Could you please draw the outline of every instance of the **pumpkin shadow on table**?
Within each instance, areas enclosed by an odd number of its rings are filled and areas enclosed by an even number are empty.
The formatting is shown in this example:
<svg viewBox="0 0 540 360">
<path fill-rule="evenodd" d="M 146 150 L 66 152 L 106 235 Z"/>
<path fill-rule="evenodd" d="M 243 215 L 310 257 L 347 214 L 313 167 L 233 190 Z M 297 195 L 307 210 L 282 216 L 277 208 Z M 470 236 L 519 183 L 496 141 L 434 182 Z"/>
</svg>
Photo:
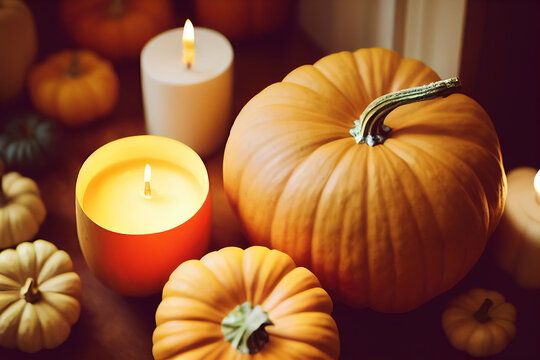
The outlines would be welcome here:
<svg viewBox="0 0 540 360">
<path fill-rule="evenodd" d="M 540 330 L 540 310 L 536 305 L 540 300 L 540 290 L 528 290 L 518 287 L 509 276 L 497 267 L 493 262 L 492 246 L 489 242 L 486 250 L 478 262 L 465 278 L 448 291 L 438 296 L 416 309 L 406 313 L 397 314 L 381 313 L 368 309 L 355 309 L 335 300 L 333 316 L 338 326 L 341 342 L 341 360 L 368 359 L 394 359 L 396 354 L 400 353 L 400 359 L 477 359 L 453 348 L 448 341 L 442 329 L 441 320 L 442 313 L 451 299 L 473 288 L 483 288 L 497 291 L 504 295 L 507 301 L 515 305 L 517 312 L 517 336 L 501 354 L 489 358 L 498 359 L 539 359 L 540 349 L 536 337 Z"/>
</svg>

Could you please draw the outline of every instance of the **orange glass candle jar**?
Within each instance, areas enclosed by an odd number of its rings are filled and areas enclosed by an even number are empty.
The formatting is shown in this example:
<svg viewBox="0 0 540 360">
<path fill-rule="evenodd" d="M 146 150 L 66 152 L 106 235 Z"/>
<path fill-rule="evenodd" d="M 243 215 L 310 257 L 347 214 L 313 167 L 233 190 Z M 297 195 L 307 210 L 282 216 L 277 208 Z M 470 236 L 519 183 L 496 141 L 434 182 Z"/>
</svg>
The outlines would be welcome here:
<svg viewBox="0 0 540 360">
<path fill-rule="evenodd" d="M 120 294 L 134 296 L 145 296 L 160 291 L 171 273 L 179 264 L 188 259 L 199 258 L 206 252 L 210 238 L 211 216 L 208 174 L 203 162 L 196 152 L 184 144 L 165 137 L 144 135 L 124 138 L 106 144 L 91 154 L 81 167 L 76 184 L 76 216 L 78 237 L 82 252 L 89 267 L 101 281 Z"/>
</svg>

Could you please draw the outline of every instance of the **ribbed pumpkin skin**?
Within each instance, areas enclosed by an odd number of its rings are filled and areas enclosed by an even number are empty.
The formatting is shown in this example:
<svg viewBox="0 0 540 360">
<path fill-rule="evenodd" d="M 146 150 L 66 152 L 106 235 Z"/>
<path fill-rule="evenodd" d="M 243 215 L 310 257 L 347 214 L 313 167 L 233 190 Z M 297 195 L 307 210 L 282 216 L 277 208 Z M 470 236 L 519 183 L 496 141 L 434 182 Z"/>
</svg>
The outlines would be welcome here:
<svg viewBox="0 0 540 360">
<path fill-rule="evenodd" d="M 39 239 L 31 243 L 25 242 L 18 245 L 16 249 L 8 249 L 0 252 L 0 346 L 10 348 L 17 348 L 25 352 L 34 353 L 44 348 L 51 349 L 60 345 L 69 337 L 72 325 L 76 323 L 80 316 L 81 282 L 79 275 L 73 271 L 73 265 L 70 257 L 64 250 L 58 250 L 55 245 L 47 241 Z M 28 278 L 33 280 L 40 293 L 39 299 L 34 302 L 26 301 L 23 289 Z"/>
<path fill-rule="evenodd" d="M 300 360 L 330 360 L 339 358 L 339 337 L 336 324 L 330 315 L 333 305 L 329 296 L 321 287 L 316 277 L 308 269 L 296 267 L 291 258 L 282 252 L 261 247 L 251 247 L 245 250 L 235 247 L 229 247 L 209 253 L 199 260 L 190 260 L 183 263 L 173 272 L 163 291 L 163 299 L 156 312 L 156 329 L 153 335 L 153 355 L 156 360 L 170 359 L 183 360 L 250 360 L 277 359 Z M 270 339 L 259 353 L 243 355 L 224 339 L 221 330 L 221 322 L 236 306 L 249 300 L 254 305 L 260 305 L 274 324 L 265 327 Z"/>
<path fill-rule="evenodd" d="M 400 58 L 395 52 L 383 49 L 362 49 L 353 53 L 343 52 L 327 56 L 313 65 L 303 66 L 291 72 L 282 82 L 271 85 L 246 104 L 234 123 L 225 149 L 223 171 L 225 190 L 252 243 L 268 246 L 286 252 L 300 265 L 310 268 L 329 292 L 337 295 L 348 304 L 388 312 L 401 312 L 413 309 L 457 284 L 478 260 L 502 213 L 506 194 L 506 182 L 497 135 L 487 114 L 474 100 L 460 94 L 402 106 L 389 114 L 384 123 L 393 129 L 384 143 L 373 147 L 356 143 L 349 131 L 364 109 L 372 100 L 387 93 L 436 81 L 440 78 L 428 67 L 416 60 Z"/>
<path fill-rule="evenodd" d="M 38 111 L 47 116 L 56 119 L 69 126 L 79 126 L 93 121 L 109 113 L 116 105 L 118 100 L 119 84 L 118 78 L 111 63 L 92 52 L 87 50 L 70 51 L 66 50 L 50 55 L 47 59 L 33 67 L 30 71 L 28 77 L 28 84 L 31 100 Z M 70 66 L 75 52 L 79 60 L 81 71 L 75 76 L 69 76 Z"/>
</svg>

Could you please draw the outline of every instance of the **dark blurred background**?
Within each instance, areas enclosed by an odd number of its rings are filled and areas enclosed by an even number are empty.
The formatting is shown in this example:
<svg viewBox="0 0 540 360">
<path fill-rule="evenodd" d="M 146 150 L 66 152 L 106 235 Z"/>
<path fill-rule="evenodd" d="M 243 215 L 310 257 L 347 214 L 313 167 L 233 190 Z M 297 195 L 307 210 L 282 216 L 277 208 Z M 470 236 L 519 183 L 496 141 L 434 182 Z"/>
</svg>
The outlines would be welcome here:
<svg viewBox="0 0 540 360">
<path fill-rule="evenodd" d="M 78 169 L 87 155 L 101 145 L 118 137 L 144 133 L 142 102 L 138 58 L 113 64 L 120 78 L 120 97 L 118 105 L 108 117 L 90 125 L 75 129 L 65 129 L 64 141 L 58 145 L 65 153 L 52 170 L 58 173 L 40 173 L 35 175 L 50 213 L 39 235 L 51 239 L 73 257 L 76 271 L 82 276 L 84 292 L 81 317 L 67 342 L 56 349 L 29 355 L 16 351 L 0 349 L 0 359 L 150 359 L 154 311 L 160 300 L 160 295 L 139 299 L 121 297 L 107 289 L 89 273 L 77 243 L 73 210 L 73 186 Z M 520 166 L 540 167 L 540 116 L 539 112 L 540 56 L 540 0 L 463 0 L 462 32 L 459 39 L 461 56 L 458 66 L 464 92 L 479 102 L 491 117 L 499 136 L 506 170 Z M 399 40 L 406 18 L 403 11 L 413 6 L 424 6 L 424 15 L 429 15 L 428 7 L 443 2 L 454 5 L 454 0 L 275 0 L 276 6 L 285 6 L 282 20 L 276 26 L 257 33 L 252 30 L 237 30 L 241 35 L 229 35 L 235 52 L 235 74 L 234 117 L 247 101 L 265 87 L 280 80 L 289 72 L 300 65 L 312 63 L 330 52 L 326 37 L 316 38 L 317 31 L 305 24 L 306 9 L 315 9 L 324 16 L 319 20 L 310 22 L 317 28 L 332 23 L 339 33 L 353 40 L 345 50 L 373 46 L 395 45 L 397 51 L 405 49 Z M 540 359 L 540 291 L 520 289 L 510 277 L 492 263 L 489 248 L 468 276 L 455 287 L 416 310 L 405 314 L 382 314 L 367 310 L 354 310 L 336 302 L 334 316 L 339 326 L 342 345 L 342 359 L 471 359 L 467 355 L 452 348 L 440 328 L 440 313 L 450 298 L 473 287 L 483 287 L 501 291 L 518 309 L 518 336 L 497 359 Z M 26 0 L 37 26 L 38 46 L 37 63 L 59 50 L 77 47 L 61 24 L 58 10 L 59 0 Z M 186 18 L 194 19 L 194 24 L 217 28 L 204 22 L 197 13 L 195 0 L 175 0 L 175 26 L 182 26 Z M 0 106 L 0 123 L 11 114 L 32 107 L 26 88 L 16 99 Z M 212 225 L 220 229 L 213 236 L 213 248 L 238 244 L 237 239 L 232 240 L 228 228 L 219 223 Z M 381 28 L 379 19 L 395 18 L 389 35 L 385 38 L 370 32 L 370 26 Z M 212 179 L 213 174 L 220 174 L 221 159 L 219 154 L 206 162 Z M 339 6 L 358 10 L 337 16 L 333 11 Z M 241 0 L 215 0 L 223 6 L 231 7 Z M 358 18 L 363 22 L 358 28 L 342 26 L 355 23 Z"/>
</svg>

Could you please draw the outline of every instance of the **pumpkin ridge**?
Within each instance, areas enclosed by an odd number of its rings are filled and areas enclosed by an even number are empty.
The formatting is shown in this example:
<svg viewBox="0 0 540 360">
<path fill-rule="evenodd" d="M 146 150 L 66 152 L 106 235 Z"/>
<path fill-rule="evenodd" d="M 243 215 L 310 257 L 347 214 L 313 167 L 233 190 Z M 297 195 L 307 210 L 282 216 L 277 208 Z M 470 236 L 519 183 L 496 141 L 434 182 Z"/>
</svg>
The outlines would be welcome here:
<svg viewBox="0 0 540 360">
<path fill-rule="evenodd" d="M 52 84 L 52 88 L 49 92 L 49 99 L 46 101 L 41 100 L 41 103 L 44 104 L 48 103 L 53 104 L 47 110 L 47 115 L 55 118 L 60 115 L 59 98 L 59 94 L 61 90 L 61 86 L 66 80 L 56 81 L 51 77 L 53 76 L 48 76 L 48 80 Z M 62 69 L 64 74 L 66 69 Z"/>
<path fill-rule="evenodd" d="M 433 209 L 434 209 L 433 205 L 429 199 L 429 197 L 426 193 L 418 176 L 411 167 L 408 161 L 401 156 L 396 149 L 392 149 L 392 142 L 387 142 L 386 147 L 389 151 L 393 152 L 397 159 L 399 159 L 406 167 L 409 171 L 410 176 L 414 179 L 416 183 L 420 185 L 418 188 L 426 205 L 430 210 L 430 214 L 434 213 Z M 424 251 L 424 241 L 429 241 L 429 239 L 425 239 L 420 235 L 419 240 L 420 248 L 422 252 L 422 257 L 425 271 L 424 274 L 424 280 L 422 288 L 422 295 L 429 295 L 429 299 L 437 295 L 440 291 L 430 294 L 427 293 L 427 276 L 430 272 L 428 271 L 425 252 Z M 441 242 L 441 253 L 440 251 L 441 259 L 441 281 L 444 277 L 444 242 Z M 441 233 L 440 227 L 435 217 L 432 217 L 431 224 L 435 224 L 437 233 Z M 419 225 L 416 217 L 413 216 L 416 227 L 418 233 L 421 234 Z M 405 196 L 411 209 L 413 207 L 409 197 Z M 440 283 L 440 281 L 434 281 L 434 284 Z"/>
<path fill-rule="evenodd" d="M 514 336 L 514 333 L 509 331 L 507 328 L 501 325 L 500 324 L 501 319 L 498 318 L 494 321 L 492 321 L 492 326 L 493 326 L 497 327 L 502 330 L 506 337 L 511 338 Z M 511 324 L 513 323 L 507 320 L 503 320 Z"/>
<path fill-rule="evenodd" d="M 408 161 L 395 151 L 391 149 L 392 145 L 392 142 L 388 142 L 385 147 L 393 151 L 396 156 L 404 162 L 409 169 L 411 174 L 420 185 L 419 188 L 426 205 L 431 210 L 429 214 L 434 214 L 434 207 L 429 196 L 425 193 L 424 187 L 419 177 L 413 170 L 410 165 Z M 441 254 L 440 265 L 440 270 L 441 274 L 440 276 L 439 287 L 431 298 L 436 295 L 441 293 L 441 286 L 444 282 L 445 264 L 445 241 L 440 241 L 441 249 L 440 256 Z M 431 223 L 436 227 L 436 233 L 443 233 L 436 217 L 434 216 Z"/>
<path fill-rule="evenodd" d="M 4 304 L 0 303 L 0 313 L 2 312 L 14 303 L 20 300 L 21 300 L 20 295 L 20 285 L 19 283 L 19 288 L 16 289 L 18 290 L 0 290 L 1 291 L 4 299 L 8 296 L 9 296 L 10 300 L 5 302 Z"/>
<path fill-rule="evenodd" d="M 0 288 L 0 291 L 8 291 L 9 289 L 14 290 L 14 291 L 20 287 L 20 282 L 10 277 L 5 274 L 0 273 L 0 282 L 5 286 Z"/>
<path fill-rule="evenodd" d="M 296 96 L 305 101 L 311 101 L 313 105 L 318 106 L 321 104 L 327 105 L 331 112 L 335 112 L 337 113 L 332 115 L 341 118 L 350 118 L 354 120 L 356 117 L 355 106 L 346 98 L 344 96 L 334 84 L 329 80 L 317 69 L 311 65 L 304 65 L 310 67 L 311 67 L 317 71 L 328 86 L 335 90 L 338 96 L 342 97 L 345 103 L 349 107 L 344 109 L 338 102 L 329 97 L 325 94 L 320 92 L 316 89 L 300 83 L 291 81 L 284 81 L 288 78 L 285 78 L 283 82 L 277 83 L 292 89 L 296 88 L 310 94 L 307 98 L 303 98 L 299 95 Z M 284 104 L 284 101 L 280 99 L 278 102 L 274 102 L 273 105 L 279 105 L 280 107 L 284 105 L 292 105 L 290 102 L 288 104 Z M 296 97 L 289 96 L 280 94 L 280 97 L 287 96 L 288 100 L 297 100 Z M 269 98 L 269 95 L 264 95 Z"/>
<path fill-rule="evenodd" d="M 313 155 L 319 153 L 316 151 L 323 147 L 344 140 L 348 141 L 349 139 L 345 138 L 329 142 L 325 142 L 315 148 L 299 162 L 298 162 L 289 175 L 280 193 L 276 202 L 275 208 L 277 208 L 285 191 L 289 184 L 290 180 L 302 165 L 306 161 L 312 157 Z M 320 199 L 333 172 L 330 171 L 325 183 L 319 192 L 317 204 L 313 210 L 313 214 L 316 220 L 320 203 Z M 312 239 L 311 254 L 306 255 L 307 264 L 299 264 L 311 269 L 313 263 L 313 254 L 316 240 Z M 343 148 L 342 152 L 334 162 L 334 169 L 344 156 L 351 148 Z M 271 229 L 273 229 L 273 223 L 277 213 L 275 210 L 272 216 L 271 225 L 272 223 Z M 271 230 L 270 238 L 273 247 L 275 243 L 273 233 Z M 313 234 L 316 221 L 314 221 L 313 226 L 310 233 Z M 296 254 L 296 248 L 292 253 Z"/>
<path fill-rule="evenodd" d="M 472 197 L 466 186 L 462 183 L 461 178 L 458 174 L 455 173 L 455 170 L 440 159 L 439 160 L 427 150 L 413 144 L 409 142 L 404 141 L 404 143 L 413 148 L 418 152 L 423 153 L 427 157 L 433 160 L 438 163 L 441 168 L 445 170 L 456 180 L 455 182 L 459 187 L 467 196 L 468 203 L 471 209 L 473 209 L 475 214 L 481 219 L 485 218 L 482 213 L 479 213 L 478 207 L 473 205 L 477 202 Z M 469 269 L 466 268 L 466 264 L 468 263 L 467 259 L 470 255 L 467 247 L 463 247 L 465 248 L 464 256 L 462 258 L 462 269 L 459 276 L 456 281 L 456 282 L 462 279 Z M 485 236 L 484 245 L 487 240 L 487 233 L 488 229 L 484 225 L 484 230 Z M 447 157 L 449 152 L 444 152 Z M 482 190 L 481 194 L 485 194 Z M 490 224 L 484 224 L 488 226 Z M 478 257 L 482 254 L 480 253 Z"/>
<path fill-rule="evenodd" d="M 420 257 L 422 261 L 422 270 L 423 277 L 420 295 L 420 299 L 428 297 L 431 298 L 431 294 L 427 294 L 427 277 L 429 273 L 427 266 L 426 257 L 424 249 L 424 240 L 416 216 L 411 216 L 417 235 L 417 244 L 421 252 Z M 388 166 L 392 168 L 392 172 L 396 173 L 396 167 L 393 165 L 394 161 L 400 161 L 408 170 L 411 177 L 415 179 L 416 183 L 420 184 L 419 180 L 409 165 L 395 150 L 388 146 L 385 146 L 384 149 L 392 154 L 391 155 L 385 154 L 386 158 L 390 158 L 393 160 L 388 161 Z M 396 178 L 408 208 L 411 214 L 413 214 L 413 205 L 405 190 L 401 175 L 394 178 Z M 424 200 L 426 197 L 422 186 L 418 186 L 421 190 Z M 414 297 L 418 299 L 418 296 Z"/>
<path fill-rule="evenodd" d="M 349 106 L 351 111 L 355 111 L 357 107 L 350 100 L 335 83 L 328 78 L 320 69 L 314 65 L 304 65 L 314 70 L 321 75 L 321 77 L 325 82 L 325 84 L 331 87 L 336 90 L 336 91 Z M 283 84 L 298 86 L 311 91 L 315 93 L 322 98 L 326 100 L 326 96 L 322 93 L 316 91 L 312 88 L 300 83 L 288 80 L 287 77 L 290 75 L 287 75 L 282 81 Z M 331 99 L 327 99 L 330 101 L 327 103 L 332 104 L 336 102 Z M 357 117 L 356 114 L 351 114 L 353 119 Z M 342 111 L 334 106 L 331 107 L 342 112 Z M 348 111 L 343 111 L 346 113 Z"/>
<path fill-rule="evenodd" d="M 360 66 L 361 62 L 369 72 L 368 76 L 358 78 L 362 80 L 366 96 L 367 103 L 365 107 L 369 106 L 369 103 L 379 97 L 391 92 L 390 90 L 395 81 L 397 70 L 405 58 L 400 57 L 396 51 L 387 49 L 380 47 L 373 47 L 375 48 L 363 49 L 358 49 L 353 53 L 357 70 L 359 74 L 363 71 Z M 386 74 L 380 80 L 380 90 L 375 86 L 371 87 L 366 85 L 365 78 L 369 79 L 368 83 L 374 85 L 372 79 L 380 79 L 376 76 L 373 75 L 376 73 Z M 385 66 L 389 64 L 392 66 Z"/>
<path fill-rule="evenodd" d="M 68 318 L 70 314 L 64 314 L 64 312 L 68 312 L 72 309 L 65 310 L 61 309 L 55 302 L 47 298 L 47 294 L 55 294 L 52 296 L 64 297 L 70 302 L 75 305 L 80 309 L 79 303 L 77 299 L 71 295 L 60 292 L 47 291 L 43 291 L 41 299 L 52 307 L 72 326 L 77 320 L 79 316 L 77 315 L 75 322 Z"/>
<path fill-rule="evenodd" d="M 329 114 L 322 113 L 320 112 L 310 111 L 304 108 L 299 107 L 292 104 L 284 104 L 279 107 L 282 108 L 286 108 L 294 111 L 299 114 L 306 115 L 310 115 L 316 118 L 320 125 L 326 126 L 330 127 L 330 126 L 346 130 L 346 134 L 344 136 L 350 137 L 349 130 L 351 125 L 345 124 L 345 120 L 337 120 Z M 294 119 L 295 122 L 300 123 L 313 123 L 313 118 L 309 118 L 307 119 L 304 118 L 300 119 Z M 290 122 L 291 120 L 287 118 L 272 118 L 272 124 L 279 122 Z M 251 130 L 258 126 L 267 125 L 267 121 L 264 122 L 252 123 L 252 126 L 248 128 Z M 272 108 L 276 106 L 275 104 L 264 104 L 256 109 L 258 112 L 259 110 L 267 107 Z M 354 121 L 354 118 L 350 119 Z M 332 122 L 327 121 L 331 120 Z M 250 111 L 254 111 L 254 109 Z"/>
<path fill-rule="evenodd" d="M 366 101 L 364 108 L 359 114 L 354 114 L 356 115 L 354 120 L 360 119 L 359 118 L 362 112 L 369 104 L 372 99 L 370 97 L 365 84 L 364 79 L 360 74 L 361 73 L 358 62 L 358 58 L 357 54 L 358 50 L 353 53 L 354 64 L 354 68 L 356 72 L 357 76 L 361 81 L 357 82 L 357 87 Z"/>
<path fill-rule="evenodd" d="M 481 216 L 481 218 L 486 218 L 486 227 L 489 228 L 492 221 L 490 211 L 489 203 L 485 189 L 484 185 L 479 176 L 473 167 L 468 163 L 458 156 L 439 147 L 439 151 L 443 152 L 444 150 L 445 157 L 440 159 L 448 159 L 450 158 L 454 161 L 458 162 L 468 169 L 475 181 L 475 185 L 480 191 L 477 193 L 481 194 L 481 198 L 484 205 L 485 216 Z M 457 139 L 451 136 L 442 136 L 442 138 L 448 137 L 455 141 L 462 141 L 467 143 L 475 147 L 477 152 L 484 152 L 490 157 L 494 157 L 492 153 L 488 151 L 483 147 L 472 141 L 469 141 L 465 139 Z M 494 161 L 498 163 L 498 159 L 496 157 Z M 410 141 L 404 141 L 405 143 L 410 144 Z M 443 164 L 443 160 L 439 163 Z M 453 175 L 457 178 L 459 176 Z M 465 189 L 467 187 L 461 186 Z M 470 196 L 469 192 L 466 193 Z M 415 141 L 419 141 L 416 138 Z M 427 150 L 426 153 L 430 153 Z M 437 148 L 436 146 L 433 147 Z"/>
<path fill-rule="evenodd" d="M 0 337 L 0 345 L 5 346 L 11 348 L 15 348 L 17 343 L 18 328 L 22 314 L 22 312 L 26 304 L 23 299 L 18 298 L 17 301 L 12 302 L 10 305 L 5 307 L 2 312 L 1 316 L 3 316 L 9 312 L 15 314 L 15 316 L 11 318 L 9 323 L 0 324 L 0 329 L 3 330 L 2 335 L 7 331 L 12 330 L 13 325 L 17 324 L 17 330 L 12 331 L 12 338 L 7 339 L 3 336 Z M 11 339 L 13 341 L 7 341 Z"/>
<path fill-rule="evenodd" d="M 338 158 L 334 161 L 334 165 L 332 171 L 330 171 L 328 176 L 324 185 L 320 190 L 318 197 L 317 204 L 314 209 L 313 213 L 316 220 L 318 218 L 318 214 L 320 207 L 321 198 L 328 184 L 328 182 L 331 178 L 336 168 L 348 152 L 355 150 L 353 146 L 348 148 L 344 148 Z M 314 254 L 313 256 L 315 246 L 313 245 L 317 243 L 317 238 L 312 238 L 311 251 L 309 258 L 309 266 L 306 267 L 310 268 L 313 263 Z M 315 227 L 318 221 L 314 221 L 311 231 L 310 238 L 315 232 Z M 314 154 L 316 150 L 314 150 L 308 157 Z M 341 253 L 338 255 L 341 256 Z"/>
<path fill-rule="evenodd" d="M 319 64 L 317 67 L 318 62 L 314 63 L 316 64 L 310 65 L 312 66 L 319 71 L 322 75 L 327 81 L 328 83 L 332 84 L 335 88 L 343 97 L 350 105 L 352 109 L 356 110 L 360 107 L 354 104 L 356 103 L 346 95 L 341 88 L 328 77 L 318 66 L 323 66 Z M 354 57 L 351 56 L 353 59 L 352 63 L 354 63 L 354 68 L 357 69 L 356 61 L 355 61 Z M 355 114 L 355 118 L 360 116 Z"/>
<path fill-rule="evenodd" d="M 73 266 L 72 262 L 68 254 L 62 250 L 58 250 L 50 255 L 42 264 L 39 270 L 38 279 L 40 285 L 58 276 L 65 276 L 66 273 L 72 272 Z M 44 273 L 46 269 L 48 273 Z M 51 261 L 53 265 L 50 265 Z"/>
<path fill-rule="evenodd" d="M 303 337 L 292 333 L 287 334 L 286 331 L 279 331 L 279 325 L 268 328 L 268 332 L 271 337 L 271 341 L 267 345 L 271 345 L 272 338 L 275 341 L 282 341 L 296 343 L 300 343 L 304 346 L 308 346 L 316 351 L 327 355 L 329 359 L 335 359 L 337 355 L 335 353 L 331 343 L 331 339 L 327 337 L 336 331 L 336 323 L 330 315 L 325 313 L 309 312 L 302 312 L 300 313 L 294 313 L 280 319 L 286 324 L 281 324 L 282 329 L 287 327 L 284 325 L 290 325 L 291 319 L 299 318 L 300 322 L 304 322 L 303 328 L 309 328 L 308 333 L 312 333 L 313 328 L 321 327 L 322 322 L 325 325 L 319 330 L 318 337 L 310 339 L 308 335 Z M 315 324 L 311 318 L 317 316 L 318 320 Z M 325 338 L 329 341 L 321 340 Z M 303 320 L 308 319 L 307 323 Z"/>
<path fill-rule="evenodd" d="M 470 317 L 471 312 L 469 311 L 468 310 L 467 315 L 463 315 L 463 317 L 456 319 L 452 319 L 448 324 L 447 322 L 445 327 L 449 333 L 453 332 L 458 328 L 467 324 L 473 323 L 474 322 L 473 318 Z M 470 338 L 470 333 L 469 336 Z"/>
<path fill-rule="evenodd" d="M 475 349 L 475 345 L 473 342 L 473 337 L 476 332 L 481 332 L 483 328 L 489 331 L 489 326 L 482 326 L 479 322 L 475 322 L 471 332 L 464 345 L 464 349 L 468 352 L 472 352 L 473 349 Z M 489 342 L 489 346 L 486 347 L 489 348 L 487 349 L 492 348 L 493 344 L 492 342 L 491 335 L 490 337 L 486 337 Z M 492 336 L 491 332 L 490 333 Z"/>
<path fill-rule="evenodd" d="M 34 338 L 31 343 L 39 343 L 38 349 L 44 347 L 45 340 L 44 331 L 36 308 L 37 306 L 31 303 L 25 302 L 24 308 L 21 312 L 21 316 L 18 320 L 19 325 L 17 331 L 17 335 L 16 342 L 18 348 L 21 342 L 20 343 L 21 334 L 27 335 L 27 333 L 21 331 L 22 325 L 26 325 L 23 321 L 19 321 L 22 319 L 25 312 L 27 310 L 32 313 L 31 317 L 34 318 L 33 321 L 29 321 L 29 323 L 34 323 L 37 330 L 39 341 Z M 37 334 L 33 334 L 35 337 Z"/>
<path fill-rule="evenodd" d="M 39 226 L 35 220 L 32 216 L 32 212 L 25 206 L 14 201 L 10 204 L 11 208 L 11 211 L 5 212 L 9 219 L 7 228 L 8 228 L 12 239 L 20 238 L 24 238 L 24 241 L 28 241 L 32 235 L 38 232 Z M 20 234 L 26 234 L 23 236 Z"/>
<path fill-rule="evenodd" d="M 392 226 L 388 226 L 391 222 L 389 219 L 389 215 L 387 210 L 388 206 L 392 206 L 393 205 L 388 203 L 384 194 L 387 192 L 383 192 L 378 198 L 382 200 L 383 206 L 380 213 L 384 219 L 385 226 L 388 230 L 386 241 L 387 241 L 391 250 L 393 274 L 392 278 L 393 286 L 389 286 L 392 290 L 391 300 L 389 303 L 391 308 L 395 308 L 397 301 L 398 278 L 397 269 L 397 261 L 396 248 L 393 236 L 392 235 Z M 377 168 L 380 173 L 387 174 L 390 167 L 391 172 L 394 172 L 394 168 L 390 166 L 390 160 L 387 152 L 385 147 L 382 147 L 380 153 L 382 160 Z"/>
<path fill-rule="evenodd" d="M 183 297 L 191 299 L 194 301 L 202 302 L 209 306 L 216 306 L 214 300 L 210 298 L 205 298 L 200 296 L 193 293 L 186 292 L 186 289 L 178 288 L 171 287 L 170 282 L 172 285 L 171 278 L 167 283 L 164 288 L 164 295 L 166 290 L 170 290 L 168 294 L 163 296 L 172 297 Z M 226 290 L 216 278 L 215 274 L 204 264 L 205 272 L 205 276 L 211 277 L 221 286 L 220 290 Z M 225 304 L 221 303 L 221 307 L 218 311 L 225 311 L 226 308 L 228 308 Z M 232 299 L 223 299 L 225 300 L 234 300 Z M 209 284 L 204 284 L 206 287 Z M 203 286 L 201 282 L 200 286 Z M 234 304 L 234 301 L 230 302 Z M 223 293 L 227 293 L 226 291 Z"/>
<path fill-rule="evenodd" d="M 369 221 L 368 215 L 361 217 L 364 222 L 364 231 L 362 239 L 365 243 L 364 263 L 366 268 L 366 304 L 372 304 L 372 298 L 370 289 L 372 285 L 371 284 L 371 279 L 373 272 L 371 268 L 370 261 L 370 248 L 368 233 L 368 227 L 367 225 Z M 366 185 L 362 188 L 364 188 L 364 192 L 362 198 L 362 208 L 361 210 L 363 214 L 369 214 L 368 209 L 368 200 L 367 202 L 369 191 L 368 185 L 370 177 L 370 165 L 373 160 L 372 157 L 372 151 L 366 151 L 366 155 L 363 172 L 367 174 L 366 179 Z"/>
<path fill-rule="evenodd" d="M 251 302 L 254 306 L 261 305 L 265 302 L 282 279 L 292 272 L 296 267 L 291 257 L 279 251 L 260 246 L 252 246 L 244 251 L 240 265 L 243 277 L 246 296 L 245 302 Z M 266 280 L 260 283 L 261 277 Z"/>
<path fill-rule="evenodd" d="M 108 112 L 106 107 L 103 107 L 99 100 L 100 98 L 100 94 L 95 92 L 95 88 L 88 83 L 88 79 L 85 75 L 80 78 L 81 81 L 78 82 L 79 87 L 83 89 L 84 93 L 92 94 L 85 96 L 85 100 L 93 104 L 93 106 L 91 105 L 88 107 L 99 114 L 99 116 L 102 116 Z"/>
<path fill-rule="evenodd" d="M 330 143 L 325 140 L 319 140 L 318 145 L 312 144 L 312 151 L 309 152 L 309 154 L 303 155 L 301 160 L 299 158 L 294 167 L 291 168 L 288 175 L 284 177 L 282 181 L 283 185 L 280 190 L 276 197 L 274 204 L 274 210 L 278 207 L 284 192 L 287 187 L 289 183 L 291 178 L 300 165 L 304 163 L 309 156 L 322 147 Z M 269 241 L 273 248 L 275 246 L 274 235 L 273 237 L 274 230 L 272 230 L 274 227 L 274 223 L 276 215 L 276 211 L 272 211 L 272 219 L 269 221 L 270 225 L 270 232 Z M 347 138 L 336 139 L 330 142 L 341 141 Z M 242 170 L 243 171 L 248 166 L 248 162 L 246 162 Z M 309 262 L 310 262 L 309 266 L 311 266 L 311 258 L 309 258 Z M 253 159 L 252 155 L 249 162 Z M 239 185 L 243 182 L 238 182 Z"/>
</svg>

